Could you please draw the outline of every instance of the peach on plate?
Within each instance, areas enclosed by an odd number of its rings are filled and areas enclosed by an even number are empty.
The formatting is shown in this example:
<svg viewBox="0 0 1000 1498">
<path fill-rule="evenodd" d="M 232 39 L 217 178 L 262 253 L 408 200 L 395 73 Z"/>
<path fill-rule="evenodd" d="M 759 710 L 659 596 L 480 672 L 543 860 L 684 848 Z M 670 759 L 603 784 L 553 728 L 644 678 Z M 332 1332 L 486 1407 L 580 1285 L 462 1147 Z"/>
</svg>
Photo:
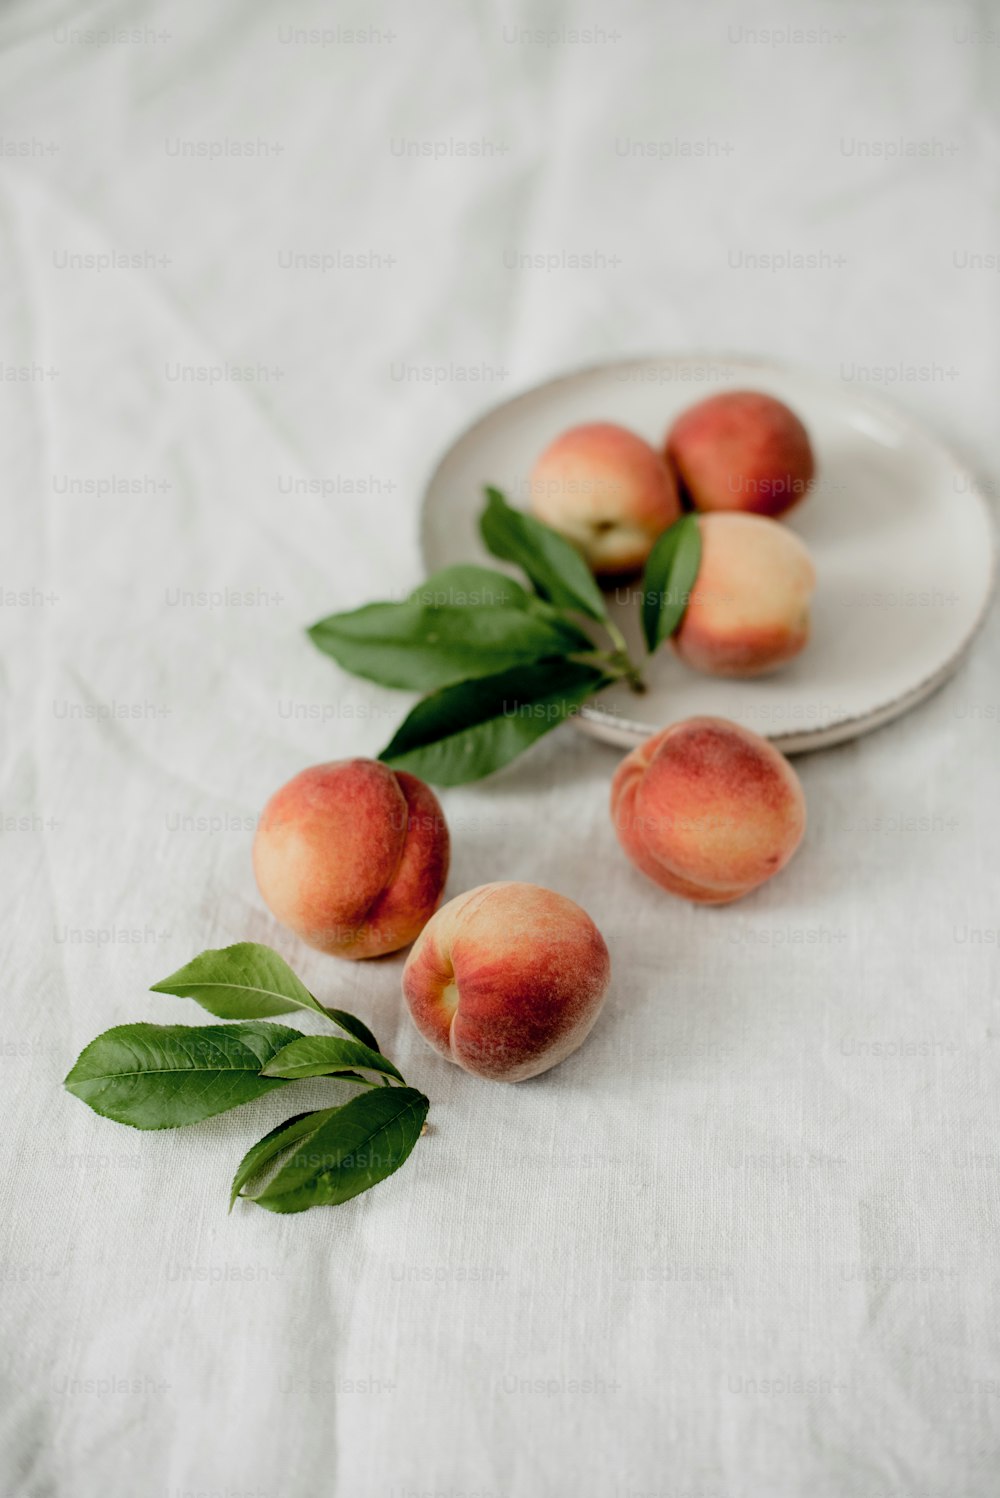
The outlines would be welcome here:
<svg viewBox="0 0 1000 1498">
<path fill-rule="evenodd" d="M 273 914 L 311 946 L 351 960 L 379 956 L 411 944 L 436 909 L 444 887 L 449 863 L 449 835 L 436 795 L 417 777 L 372 760 L 358 758 L 316 765 L 299 773 L 272 796 L 263 812 L 254 840 L 253 863 L 259 890 Z"/>
<path fill-rule="evenodd" d="M 757 390 L 726 391 L 705 399 L 681 413 L 668 433 L 665 453 L 676 472 L 684 498 L 698 511 L 742 511 L 777 517 L 799 502 L 811 486 L 815 472 L 815 462 L 808 432 L 794 412 L 782 402 Z"/>
<path fill-rule="evenodd" d="M 806 545 L 789 528 L 755 514 L 715 513 L 697 517 L 702 545 L 700 567 L 682 620 L 672 639 L 676 652 L 688 665 L 710 675 L 748 678 L 769 672 L 800 653 L 809 639 L 810 602 L 815 583 L 815 569 Z"/>
<path fill-rule="evenodd" d="M 589 916 L 573 900 L 526 882 L 497 882 L 475 888 L 448 902 L 427 924 L 410 953 L 403 972 L 403 993 L 417 1029 L 438 1052 L 470 1073 L 511 1083 L 532 1077 L 560 1063 L 583 1042 L 598 1017 L 610 978 L 610 959 L 604 940 Z"/>
<path fill-rule="evenodd" d="M 534 514 L 577 546 L 596 575 L 612 577 L 636 571 L 643 566 L 656 539 L 682 513 L 674 477 L 662 455 L 636 434 L 614 423 L 596 422 L 570 428 L 555 439 L 539 458 L 531 474 L 530 487 Z"/>
<path fill-rule="evenodd" d="M 794 855 L 805 830 L 806 808 L 801 783 L 789 762 L 764 738 L 726 719 L 697 717 L 667 727 L 633 750 L 620 764 L 612 784 L 611 811 L 618 838 L 628 857 L 644 874 L 671 893 L 701 904 L 723 904 L 740 898 L 778 873 Z"/>
</svg>

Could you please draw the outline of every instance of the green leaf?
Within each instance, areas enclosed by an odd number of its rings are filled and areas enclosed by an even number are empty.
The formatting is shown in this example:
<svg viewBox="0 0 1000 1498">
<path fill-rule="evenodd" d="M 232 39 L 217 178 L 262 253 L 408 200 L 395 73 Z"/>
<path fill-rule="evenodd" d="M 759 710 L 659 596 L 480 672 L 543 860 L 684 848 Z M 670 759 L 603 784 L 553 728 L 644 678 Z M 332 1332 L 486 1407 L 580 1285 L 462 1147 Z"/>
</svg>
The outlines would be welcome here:
<svg viewBox="0 0 1000 1498">
<path fill-rule="evenodd" d="M 459 607 L 513 607 L 523 609 L 530 608 L 535 597 L 506 573 L 476 564 L 456 564 L 437 571 L 416 587 L 409 596 L 412 601 L 435 607 L 447 605 Z"/>
<path fill-rule="evenodd" d="M 701 556 L 701 535 L 697 517 L 690 514 L 678 520 L 657 539 L 647 561 L 642 582 L 642 625 L 648 649 L 651 653 L 679 627 L 699 571 Z"/>
<path fill-rule="evenodd" d="M 197 1122 L 252 1100 L 285 1083 L 283 1079 L 261 1077 L 260 1072 L 269 1060 L 300 1033 L 288 1027 L 257 1020 L 239 1024 L 197 1027 L 140 1023 L 114 1027 L 92 1041 L 82 1052 L 64 1082 L 68 1090 L 101 1115 L 140 1129 L 160 1129 Z"/>
<path fill-rule="evenodd" d="M 348 613 L 330 616 L 313 625 L 308 634 L 319 649 L 333 657 L 345 670 L 387 686 L 420 691 L 431 690 L 463 680 L 480 677 L 544 658 L 590 647 L 590 643 L 570 622 L 545 618 L 516 605 L 427 604 L 413 597 L 401 603 L 374 603 Z"/>
<path fill-rule="evenodd" d="M 316 1000 L 281 956 L 267 945 L 245 942 L 218 949 L 208 949 L 172 975 L 153 985 L 151 991 L 192 998 L 212 1014 L 223 1019 L 255 1018 L 302 1009 L 330 1018 L 331 1014 Z"/>
<path fill-rule="evenodd" d="M 543 735 L 553 729 L 610 680 L 592 667 L 565 661 L 552 661 L 443 689 L 419 701 L 378 758 L 395 769 L 405 769 L 434 784 L 448 786 L 478 780 L 507 764 Z"/>
<path fill-rule="evenodd" d="M 300 1036 L 275 1055 L 262 1070 L 264 1075 L 290 1079 L 328 1075 L 343 1075 L 345 1068 L 358 1068 L 377 1071 L 401 1082 L 405 1080 L 395 1066 L 377 1051 L 355 1040 L 329 1036 Z"/>
<path fill-rule="evenodd" d="M 336 1024 L 347 1033 L 374 1051 L 379 1052 L 380 1048 L 374 1035 L 368 1027 L 356 1017 L 349 1013 L 335 1008 L 326 1008 L 324 1012 Z"/>
<path fill-rule="evenodd" d="M 488 502 L 480 521 L 481 535 L 492 555 L 520 566 L 543 597 L 557 607 L 579 611 L 602 623 L 606 618 L 605 604 L 594 577 L 580 553 L 556 531 L 524 512 L 509 506 L 500 490 L 488 486 L 485 491 Z"/>
<path fill-rule="evenodd" d="M 455 564 L 433 573 L 411 593 L 410 599 L 439 607 L 445 604 L 474 608 L 486 605 L 512 607 L 524 610 L 557 628 L 567 651 L 594 650 L 594 641 L 562 611 L 535 592 L 530 592 L 506 573 L 476 564 Z"/>
<path fill-rule="evenodd" d="M 410 1087 L 385 1087 L 358 1095 L 332 1113 L 319 1129 L 300 1142 L 295 1151 L 261 1193 L 251 1199 L 271 1211 L 285 1213 L 298 1212 L 317 1205 L 337 1204 L 349 1200 L 387 1177 L 404 1163 L 420 1134 L 429 1106 L 428 1098 Z"/>
<path fill-rule="evenodd" d="M 301 1141 L 314 1133 L 338 1108 L 331 1108 L 296 1114 L 278 1125 L 251 1147 L 240 1162 L 232 1183 L 229 1207 L 230 1212 L 243 1187 L 269 1163 Z"/>
<path fill-rule="evenodd" d="M 320 1004 L 279 954 L 266 945 L 248 942 L 205 951 L 173 975 L 152 986 L 152 991 L 193 998 L 212 1014 L 225 1019 L 254 1018 L 302 1009 L 318 1014 L 376 1052 L 380 1049 L 374 1034 L 359 1018 L 345 1011 Z"/>
</svg>

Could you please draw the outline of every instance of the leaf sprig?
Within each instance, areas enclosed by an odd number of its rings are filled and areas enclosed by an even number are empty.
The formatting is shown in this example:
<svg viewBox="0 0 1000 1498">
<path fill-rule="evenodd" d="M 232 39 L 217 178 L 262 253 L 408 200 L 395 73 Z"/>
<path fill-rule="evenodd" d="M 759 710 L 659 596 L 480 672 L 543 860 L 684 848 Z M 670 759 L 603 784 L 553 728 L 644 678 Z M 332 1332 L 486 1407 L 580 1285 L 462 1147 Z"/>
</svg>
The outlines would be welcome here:
<svg viewBox="0 0 1000 1498">
<path fill-rule="evenodd" d="M 232 1187 L 230 1208 L 239 1195 L 273 1212 L 287 1213 L 349 1200 L 387 1177 L 405 1162 L 422 1130 L 429 1107 L 428 1097 L 408 1086 L 399 1070 L 381 1053 L 373 1033 L 356 1016 L 320 1004 L 278 954 L 264 945 L 244 943 L 207 951 L 152 988 L 154 992 L 193 998 L 211 1014 L 235 1023 L 195 1026 L 140 1023 L 112 1027 L 85 1047 L 64 1082 L 68 1090 L 105 1118 L 143 1130 L 190 1125 L 254 1100 L 297 1079 L 323 1077 L 365 1088 L 344 1104 L 291 1116 L 252 1146 L 238 1166 Z M 299 1009 L 319 1014 L 344 1034 L 312 1036 L 262 1018 Z M 261 1182 L 255 1194 L 244 1190 L 251 1182 Z"/>
<path fill-rule="evenodd" d="M 622 680 L 635 692 L 646 691 L 643 678 L 584 558 L 562 535 L 528 514 L 509 505 L 500 491 L 488 486 L 479 528 L 490 554 L 521 569 L 531 587 L 526 588 L 506 574 L 477 564 L 450 566 L 434 574 L 401 603 L 377 603 L 319 620 L 308 632 L 314 644 L 350 672 L 385 685 L 425 692 L 378 757 L 393 768 L 407 770 L 436 785 L 449 786 L 477 780 L 503 767 L 608 686 Z M 679 627 L 700 563 L 700 534 L 695 516 L 684 516 L 658 539 L 647 564 L 639 593 L 641 621 L 649 654 Z"/>
</svg>

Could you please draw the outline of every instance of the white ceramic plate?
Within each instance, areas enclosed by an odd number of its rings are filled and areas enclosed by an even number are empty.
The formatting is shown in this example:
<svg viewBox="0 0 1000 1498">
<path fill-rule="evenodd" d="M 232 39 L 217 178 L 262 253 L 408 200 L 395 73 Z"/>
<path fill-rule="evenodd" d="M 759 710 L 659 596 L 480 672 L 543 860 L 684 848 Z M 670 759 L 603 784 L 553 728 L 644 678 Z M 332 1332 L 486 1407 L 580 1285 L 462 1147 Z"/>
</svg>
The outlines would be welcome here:
<svg viewBox="0 0 1000 1498">
<path fill-rule="evenodd" d="M 983 620 L 994 582 L 994 539 L 989 507 L 973 476 L 946 448 L 881 399 L 793 368 L 738 358 L 683 355 L 611 363 L 553 379 L 490 410 L 462 434 L 441 459 L 425 488 L 421 547 L 428 572 L 459 561 L 487 559 L 477 528 L 485 482 L 501 487 L 511 502 L 529 508 L 528 477 L 537 455 L 563 428 L 593 419 L 621 422 L 658 446 L 677 412 L 720 388 L 754 388 L 783 399 L 809 428 L 818 462 L 818 482 L 786 521 L 810 547 L 818 572 L 810 645 L 797 659 L 767 677 L 742 682 L 702 676 L 685 667 L 666 645 L 644 667 L 650 690 L 640 698 L 621 685 L 609 688 L 575 720 L 599 738 L 630 747 L 670 722 L 701 713 L 727 717 L 758 731 L 789 753 L 835 744 L 886 723 L 924 699 L 954 672 Z M 611 605 L 638 659 L 643 654 L 635 604 L 615 603 Z"/>
</svg>

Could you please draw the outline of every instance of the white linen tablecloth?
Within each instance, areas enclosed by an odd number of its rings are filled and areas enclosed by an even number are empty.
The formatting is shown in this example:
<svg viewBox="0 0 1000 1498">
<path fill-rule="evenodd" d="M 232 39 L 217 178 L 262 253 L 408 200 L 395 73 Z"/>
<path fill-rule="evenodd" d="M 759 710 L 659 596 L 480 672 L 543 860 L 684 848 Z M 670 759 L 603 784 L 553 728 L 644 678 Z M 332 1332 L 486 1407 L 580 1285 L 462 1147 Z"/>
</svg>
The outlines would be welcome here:
<svg viewBox="0 0 1000 1498">
<path fill-rule="evenodd" d="M 0 13 L 0 456 L 4 505 L 2 593 L 3 1322 L 0 1492 L 20 1498 L 413 1498 L 520 1498 L 577 1493 L 635 1498 L 996 1498 L 1000 1402 L 996 1235 L 1000 1148 L 998 642 L 990 626 L 960 676 L 908 718 L 852 745 L 799 760 L 812 820 L 790 871 L 739 905 L 711 911 L 668 899 L 624 862 L 607 811 L 615 752 L 563 729 L 496 781 L 445 793 L 455 846 L 449 893 L 500 877 L 545 883 L 581 902 L 607 935 L 615 974 L 605 1014 L 584 1048 L 548 1077 L 513 1089 L 468 1078 L 422 1045 L 400 1003 L 400 958 L 355 967 L 311 953 L 275 927 L 255 891 L 249 857 L 254 817 L 273 788 L 309 762 L 379 751 L 407 701 L 348 677 L 309 647 L 301 628 L 323 613 L 413 586 L 421 481 L 443 446 L 480 410 L 551 372 L 617 354 L 697 349 L 767 354 L 887 387 L 988 476 L 999 469 L 1000 25 L 994 8 L 961 3 L 622 3 L 598 7 L 490 3 L 69 5 L 33 0 Z M 286 1219 L 225 1200 L 233 1166 L 248 1143 L 291 1110 L 280 1097 L 188 1130 L 143 1135 L 101 1120 L 60 1089 L 74 1056 L 100 1029 L 132 1019 L 201 1022 L 196 1005 L 145 991 L 200 950 L 248 938 L 276 943 L 326 1002 L 358 1011 L 432 1104 L 431 1129 L 399 1176 L 346 1206 Z M 763 271 L 752 257 L 802 254 L 812 268 Z"/>
</svg>

